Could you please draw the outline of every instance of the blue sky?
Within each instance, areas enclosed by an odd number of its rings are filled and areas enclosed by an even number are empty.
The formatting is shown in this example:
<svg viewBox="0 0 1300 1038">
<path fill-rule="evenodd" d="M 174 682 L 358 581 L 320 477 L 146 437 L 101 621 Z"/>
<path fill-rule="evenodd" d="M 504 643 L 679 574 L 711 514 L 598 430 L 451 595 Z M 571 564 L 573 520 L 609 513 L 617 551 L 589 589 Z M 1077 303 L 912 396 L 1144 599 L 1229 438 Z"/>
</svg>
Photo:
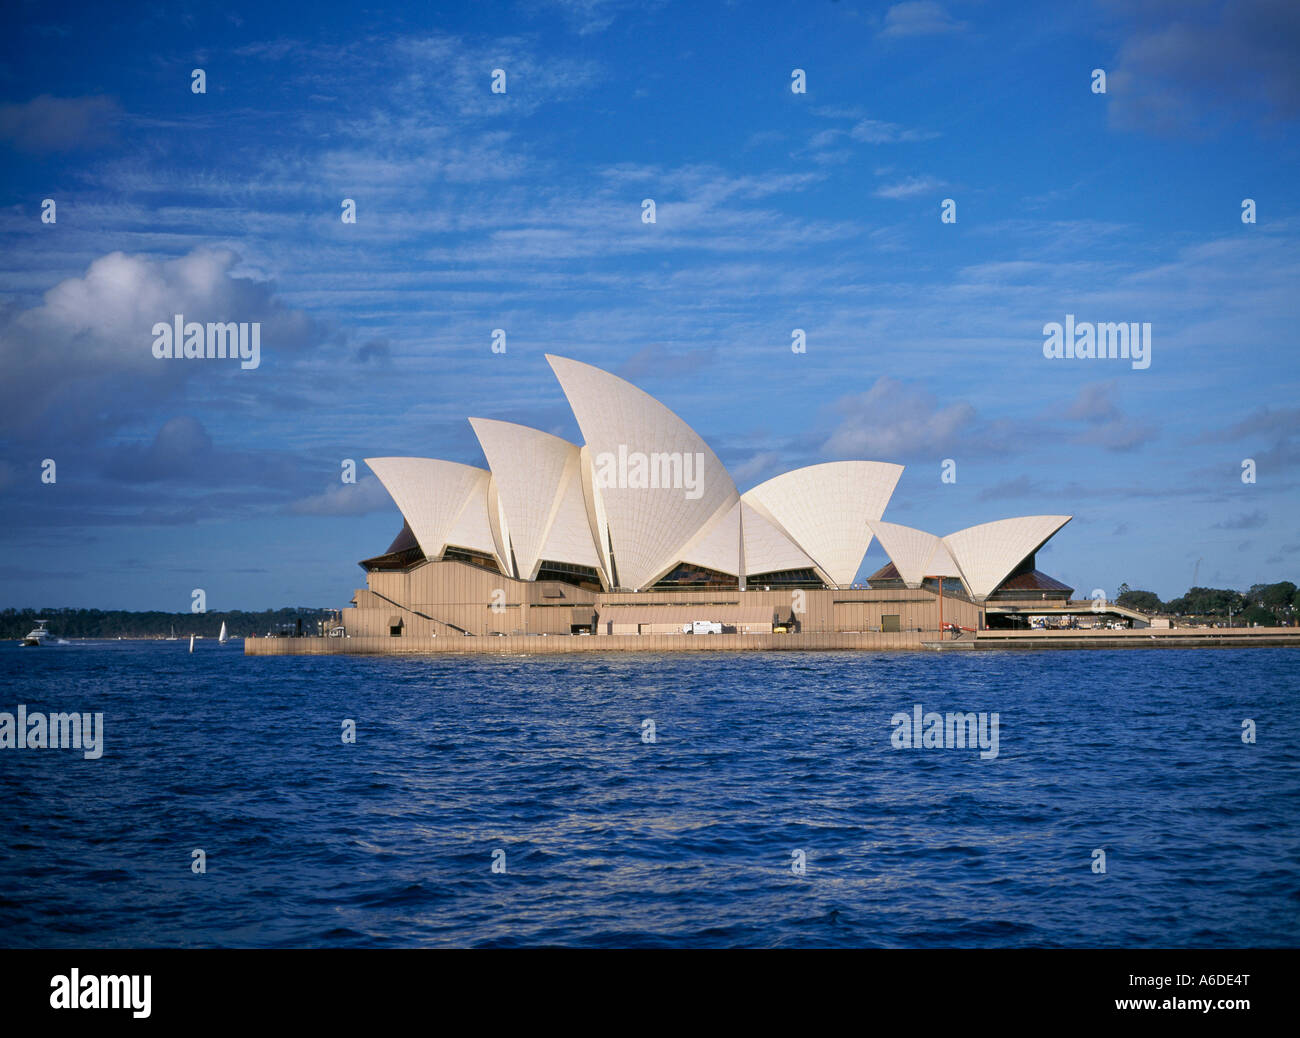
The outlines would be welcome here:
<svg viewBox="0 0 1300 1038">
<path fill-rule="evenodd" d="M 1299 576 L 1297 316 L 1300 312 L 1300 7 L 1284 2 L 1198 3 L 702 3 L 524 0 L 406 7 L 166 4 L 116 10 L 13 4 L 0 65 L 0 606 L 188 609 L 192 588 L 205 588 L 209 609 L 345 604 L 363 577 L 355 561 L 383 550 L 401 525 L 398 511 L 371 476 L 343 486 L 341 460 L 406 453 L 484 464 L 466 417 L 501 417 L 581 440 L 543 353 L 571 356 L 620 373 L 664 401 L 708 440 L 744 489 L 791 467 L 849 457 L 907 466 L 884 518 L 942 533 L 1006 516 L 1058 512 L 1076 516 L 1040 556 L 1039 566 L 1085 593 L 1126 583 L 1172 597 L 1191 585 L 1237 586 Z M 262 322 L 261 367 L 153 358 L 151 327 L 180 311 L 193 319 Z M 1152 364 L 1044 358 L 1043 326 L 1070 313 L 1082 321 L 1151 322 Z M 791 329 L 807 331 L 807 354 L 791 353 Z M 356 200 L 356 224 L 340 221 L 342 199 Z M 507 330 L 506 354 L 490 351 L 494 328 Z M 1242 199 L 1256 200 L 1257 223 L 1241 222 Z M 943 199 L 955 200 L 957 223 L 940 222 Z M 207 93 L 191 92 L 192 69 L 205 70 Z M 1106 94 L 1092 92 L 1092 69 L 1106 70 Z M 506 93 L 490 91 L 494 68 L 506 70 Z M 644 198 L 656 200 L 656 223 L 641 222 Z M 55 459 L 57 483 L 40 481 L 45 458 Z M 791 91 L 793 69 L 805 70 L 806 94 Z M 41 222 L 45 198 L 56 200 L 56 223 Z M 1245 458 L 1256 460 L 1257 482 L 1241 481 Z M 863 574 L 885 561 L 873 544 Z M 939 480 L 950 457 L 958 480 Z"/>
</svg>

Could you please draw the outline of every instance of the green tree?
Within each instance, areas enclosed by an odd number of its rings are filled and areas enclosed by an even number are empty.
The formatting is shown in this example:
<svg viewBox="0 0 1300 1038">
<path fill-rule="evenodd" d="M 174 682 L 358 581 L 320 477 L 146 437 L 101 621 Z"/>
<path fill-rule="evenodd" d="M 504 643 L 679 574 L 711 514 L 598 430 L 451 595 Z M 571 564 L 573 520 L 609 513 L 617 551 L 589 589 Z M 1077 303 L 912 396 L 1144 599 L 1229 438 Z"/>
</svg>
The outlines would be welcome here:
<svg viewBox="0 0 1300 1038">
<path fill-rule="evenodd" d="M 1258 604 L 1276 614 L 1287 609 L 1297 593 L 1297 588 L 1295 584 L 1289 581 L 1282 581 L 1272 584 L 1263 586 Z"/>
<path fill-rule="evenodd" d="M 1257 624 L 1261 626 L 1274 626 L 1278 621 L 1271 610 L 1257 605 L 1251 605 L 1246 608 L 1241 617 L 1242 623 L 1247 626 L 1253 626 Z"/>
<path fill-rule="evenodd" d="M 1126 584 L 1121 586 L 1120 593 L 1117 599 L 1119 605 L 1147 614 L 1163 612 L 1166 607 L 1155 593 L 1143 590 L 1129 590 Z"/>
</svg>

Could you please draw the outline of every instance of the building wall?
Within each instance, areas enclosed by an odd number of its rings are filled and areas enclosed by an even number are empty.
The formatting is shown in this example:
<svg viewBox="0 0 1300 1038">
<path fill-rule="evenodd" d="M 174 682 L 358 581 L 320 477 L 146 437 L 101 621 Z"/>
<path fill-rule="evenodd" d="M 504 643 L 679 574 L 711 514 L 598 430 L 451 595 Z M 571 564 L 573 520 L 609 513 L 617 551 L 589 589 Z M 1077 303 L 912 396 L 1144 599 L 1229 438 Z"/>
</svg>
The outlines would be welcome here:
<svg viewBox="0 0 1300 1038">
<path fill-rule="evenodd" d="M 395 614 L 403 618 L 403 636 L 464 636 L 458 627 L 478 637 L 495 634 L 569 634 L 577 615 L 594 613 L 595 595 L 563 583 L 519 581 L 463 562 L 426 563 L 407 572 L 379 571 L 368 574 L 368 588 L 358 590 L 354 598 L 356 608 L 342 610 L 342 619 L 350 634 L 388 636 L 388 619 Z"/>
<path fill-rule="evenodd" d="M 905 632 L 893 634 L 824 634 L 720 635 L 700 637 L 646 635 L 598 638 L 591 637 L 417 638 L 359 637 L 249 638 L 244 641 L 244 654 L 253 656 L 339 654 L 443 653 L 462 654 L 482 653 L 527 654 L 623 651 L 658 652 L 766 651 L 889 650 L 918 651 L 930 646 L 956 651 L 1027 649 L 1137 649 L 1284 646 L 1300 650 L 1300 629 L 1294 628 L 1172 629 L 1134 631 L 981 632 L 977 638 L 936 642 L 929 635 Z"/>
<path fill-rule="evenodd" d="M 330 638 L 251 638 L 244 641 L 245 655 L 385 654 L 404 653 L 465 653 L 539 654 L 624 651 L 660 652 L 887 650 L 919 651 L 928 635 L 912 634 L 775 634 L 690 636 L 676 635 L 644 635 L 595 637 L 411 638 L 366 637 Z"/>
<path fill-rule="evenodd" d="M 424 563 L 407 572 L 379 571 L 368 573 L 368 587 L 355 592 L 354 608 L 342 610 L 342 622 L 352 637 L 390 637 L 389 620 L 401 617 L 401 637 L 421 639 L 432 637 L 465 637 L 460 628 L 476 636 L 569 635 L 574 624 L 590 623 L 598 610 L 605 633 L 680 636 L 680 625 L 696 620 L 710 620 L 710 606 L 771 607 L 779 622 L 795 618 L 802 633 L 880 633 L 888 617 L 897 617 L 899 632 L 939 630 L 939 598 L 925 589 L 811 589 L 784 591 L 695 589 L 632 593 L 595 593 L 557 582 L 523 582 L 459 561 Z M 961 598 L 943 598 L 943 621 L 979 629 L 981 608 Z M 681 611 L 655 616 L 653 625 L 636 620 L 635 612 L 645 606 L 670 606 Z M 627 619 L 620 624 L 619 611 L 627 610 Z"/>
</svg>

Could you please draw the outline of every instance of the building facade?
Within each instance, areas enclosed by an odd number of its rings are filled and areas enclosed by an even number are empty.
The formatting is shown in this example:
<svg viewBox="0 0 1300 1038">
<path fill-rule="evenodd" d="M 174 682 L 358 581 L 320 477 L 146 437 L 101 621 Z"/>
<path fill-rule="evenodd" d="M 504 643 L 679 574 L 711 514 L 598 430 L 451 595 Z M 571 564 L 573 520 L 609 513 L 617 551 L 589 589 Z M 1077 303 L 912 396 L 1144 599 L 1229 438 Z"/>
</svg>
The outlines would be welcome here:
<svg viewBox="0 0 1300 1038">
<path fill-rule="evenodd" d="M 663 404 L 623 379 L 577 360 L 547 356 L 585 439 L 581 446 L 539 430 L 496 419 L 470 418 L 488 466 L 483 468 L 429 458 L 390 457 L 366 459 L 403 514 L 402 530 L 384 553 L 361 562 L 368 583 L 341 614 L 340 627 L 348 636 L 416 640 L 438 637 L 553 636 L 936 632 L 946 623 L 970 630 L 983 628 L 990 612 L 1014 611 L 1016 603 L 1061 607 L 1072 589 L 1035 569 L 1035 554 L 1071 517 L 1058 515 L 1009 518 L 940 536 L 882 520 L 903 470 L 901 465 L 869 460 L 835 461 L 792 470 L 741 493 L 719 459 L 698 434 Z M 861 585 L 853 582 L 874 536 L 892 561 Z"/>
</svg>

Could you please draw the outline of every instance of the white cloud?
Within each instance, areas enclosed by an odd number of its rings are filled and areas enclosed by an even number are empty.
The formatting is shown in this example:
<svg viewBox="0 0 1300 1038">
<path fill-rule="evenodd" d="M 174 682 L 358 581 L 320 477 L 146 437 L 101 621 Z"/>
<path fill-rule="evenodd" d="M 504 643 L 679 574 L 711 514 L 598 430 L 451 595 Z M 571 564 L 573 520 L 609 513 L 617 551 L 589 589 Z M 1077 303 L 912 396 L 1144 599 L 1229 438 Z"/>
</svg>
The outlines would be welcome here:
<svg viewBox="0 0 1300 1038">
<path fill-rule="evenodd" d="M 41 95 L 25 103 L 0 105 L 0 138 L 21 150 L 34 153 L 58 152 L 94 148 L 111 141 L 113 125 L 122 114 L 115 100 L 105 96 L 63 98 Z"/>
<path fill-rule="evenodd" d="M 880 35 L 884 37 L 904 37 L 953 33 L 964 31 L 967 24 L 954 20 L 941 5 L 933 0 L 906 0 L 893 6 L 885 14 Z"/>
<path fill-rule="evenodd" d="M 321 516 L 360 516 L 392 508 L 394 502 L 377 478 L 366 476 L 354 484 L 333 484 L 320 493 L 296 500 L 288 506 L 288 511 L 294 514 Z"/>
<path fill-rule="evenodd" d="M 899 200 L 934 192 L 946 186 L 946 182 L 930 176 L 914 176 L 876 189 L 874 193 L 877 197 Z"/>
<path fill-rule="evenodd" d="M 238 256 L 231 251 L 200 248 L 171 261 L 114 252 L 93 261 L 83 276 L 65 279 L 46 292 L 39 306 L 7 313 L 0 321 L 0 360 L 6 375 L 0 382 L 0 432 L 22 440 L 39 434 L 47 440 L 92 431 L 102 435 L 140 410 L 176 394 L 187 380 L 239 369 L 237 361 L 163 361 L 152 356 L 153 326 L 183 313 L 187 321 L 260 322 L 262 357 L 297 353 L 319 333 L 306 314 L 287 308 L 275 297 L 272 284 L 236 275 Z M 256 371 L 240 372 L 255 379 Z"/>
<path fill-rule="evenodd" d="M 1131 0 L 1115 7 L 1129 25 L 1108 81 L 1109 118 L 1115 128 L 1175 133 L 1209 131 L 1246 120 L 1272 119 L 1293 120 L 1300 115 L 1300 63 L 1295 59 L 1300 42 L 1300 7 L 1290 0 L 1211 0 L 1205 3 L 1172 5 L 1162 0 Z"/>
<path fill-rule="evenodd" d="M 894 123 L 871 119 L 863 119 L 855 124 L 849 131 L 849 135 L 856 141 L 875 144 L 880 143 L 912 142 L 933 139 L 939 135 L 935 132 L 906 128 Z"/>
<path fill-rule="evenodd" d="M 890 460 L 906 456 L 937 456 L 957 444 L 968 441 L 984 431 L 973 405 L 963 402 L 940 406 L 931 394 L 892 378 L 882 377 L 865 393 L 844 397 L 835 403 L 834 409 L 845 416 L 823 445 L 822 450 L 827 456 Z"/>
</svg>

